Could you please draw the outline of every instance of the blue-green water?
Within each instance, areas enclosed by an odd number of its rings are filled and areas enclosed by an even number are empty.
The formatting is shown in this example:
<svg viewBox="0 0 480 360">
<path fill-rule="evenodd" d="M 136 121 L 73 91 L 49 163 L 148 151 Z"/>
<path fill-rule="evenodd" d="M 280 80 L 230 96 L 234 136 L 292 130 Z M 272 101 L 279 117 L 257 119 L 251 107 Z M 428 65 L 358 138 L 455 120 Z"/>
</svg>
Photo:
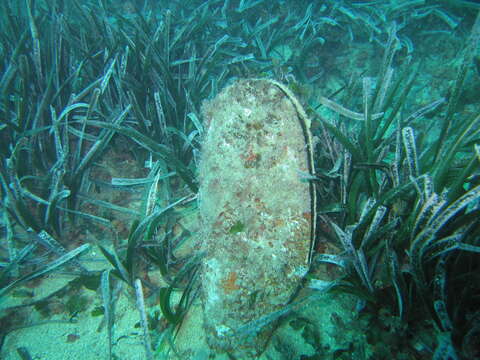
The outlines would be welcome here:
<svg viewBox="0 0 480 360">
<path fill-rule="evenodd" d="M 479 215 L 480 103 L 479 4 L 474 1 L 299 1 L 235 0 L 225 1 L 3 0 L 0 11 L 0 359 L 480 359 Z M 217 131 L 210 126 L 223 121 L 214 114 L 230 112 L 205 106 L 238 78 L 272 79 L 283 85 L 282 94 L 292 99 L 304 132 L 309 166 L 281 165 L 291 150 L 273 139 L 271 125 L 281 123 L 282 108 L 265 116 L 267 124 L 244 121 L 257 109 L 241 108 L 248 93 L 232 97 L 233 139 L 216 139 L 218 154 L 232 154 L 245 168 L 244 181 L 229 175 L 233 159 L 213 164 L 212 173 L 225 173 L 218 199 L 236 198 L 239 203 L 227 202 L 213 220 L 200 211 L 207 177 L 199 173 L 206 138 Z M 281 302 L 272 313 L 258 310 L 283 286 L 261 287 L 274 279 L 265 276 L 256 284 L 246 284 L 252 273 L 260 279 L 262 266 L 251 253 L 258 238 L 280 226 L 294 230 L 301 220 L 310 224 L 307 272 L 288 302 Z M 218 276 L 217 285 L 242 306 L 205 311 L 204 303 L 215 295 L 206 284 L 206 259 L 211 259 L 206 237 L 213 229 L 232 246 L 228 255 L 246 264 Z M 310 200 L 298 221 L 266 216 L 290 212 L 292 199 L 283 195 L 268 209 L 261 193 L 251 194 L 245 187 L 258 177 L 272 193 L 287 180 L 276 177 L 280 168 L 309 186 Z M 287 259 L 299 246 L 283 238 L 268 245 L 285 254 L 284 266 L 275 278 L 301 273 Z M 227 321 L 214 327 L 218 338 L 229 337 L 223 348 L 205 334 L 204 323 L 222 313 Z M 244 318 L 242 326 L 228 327 L 229 310 L 233 319 Z M 248 348 L 259 339 L 266 344 L 254 350 Z M 294 137 L 278 128 L 276 135 Z M 247 145 L 235 148 L 235 138 Z"/>
</svg>

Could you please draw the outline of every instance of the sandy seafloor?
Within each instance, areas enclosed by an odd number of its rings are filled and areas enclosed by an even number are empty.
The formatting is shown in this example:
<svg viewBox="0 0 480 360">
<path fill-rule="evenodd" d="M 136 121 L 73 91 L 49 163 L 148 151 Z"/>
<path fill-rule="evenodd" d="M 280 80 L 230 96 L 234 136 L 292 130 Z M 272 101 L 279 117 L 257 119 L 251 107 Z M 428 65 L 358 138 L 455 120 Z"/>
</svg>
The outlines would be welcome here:
<svg viewBox="0 0 480 360">
<path fill-rule="evenodd" d="M 12 331 L 7 337 L 1 353 L 1 359 L 8 360 L 20 359 L 17 349 L 21 347 L 26 348 L 33 359 L 44 360 L 86 359 L 93 360 L 103 360 L 108 358 L 107 332 L 105 327 L 98 331 L 104 317 L 90 317 L 91 310 L 100 303 L 99 297 L 91 291 L 91 304 L 88 309 L 77 317 L 74 323 L 54 323 L 54 321 L 65 321 L 65 313 L 52 316 L 47 320 L 53 322 Z M 313 304 L 294 311 L 290 317 L 308 318 L 312 326 L 322 328 L 321 340 L 322 346 L 331 350 L 345 348 L 351 342 L 365 342 L 365 329 L 361 329 L 368 324 L 356 318 L 355 304 L 351 298 L 327 295 Z M 138 326 L 139 316 L 133 297 L 124 295 L 118 300 L 115 313 L 114 342 L 113 352 L 117 359 L 141 360 L 146 358 L 142 341 L 142 331 Z M 206 344 L 203 329 L 203 314 L 200 302 L 196 301 L 192 306 L 177 337 L 175 345 L 178 356 L 166 346 L 156 359 L 209 359 L 211 354 Z M 302 335 L 303 327 L 294 328 L 286 321 L 275 332 L 266 350 L 259 359 L 284 359 L 287 351 L 299 355 L 315 355 L 315 349 Z M 68 277 L 58 277 L 47 283 L 52 290 L 68 281 Z M 41 316 L 33 310 L 29 313 L 32 323 Z M 337 320 L 342 319 L 342 325 L 351 330 L 339 332 Z M 228 359 L 227 355 L 217 355 L 215 359 Z M 283 339 L 280 346 L 277 339 Z M 39 323 L 46 320 L 38 319 Z M 286 352 L 281 354 L 278 350 Z"/>
</svg>

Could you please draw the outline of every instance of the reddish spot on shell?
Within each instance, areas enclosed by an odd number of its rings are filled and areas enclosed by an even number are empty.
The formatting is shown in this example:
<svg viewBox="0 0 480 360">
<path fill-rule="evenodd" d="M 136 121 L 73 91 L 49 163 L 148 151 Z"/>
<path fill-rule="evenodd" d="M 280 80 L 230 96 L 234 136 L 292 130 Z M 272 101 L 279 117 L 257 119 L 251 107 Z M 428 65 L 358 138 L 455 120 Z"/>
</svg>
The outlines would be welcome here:
<svg viewBox="0 0 480 360">
<path fill-rule="evenodd" d="M 233 271 L 229 273 L 226 279 L 222 280 L 222 288 L 224 289 L 225 293 L 230 293 L 236 290 L 238 290 L 241 288 L 236 284 L 237 278 L 237 273 Z"/>
<path fill-rule="evenodd" d="M 310 212 L 304 212 L 302 215 L 304 219 L 308 220 L 306 221 L 311 221 L 312 217 Z"/>
</svg>

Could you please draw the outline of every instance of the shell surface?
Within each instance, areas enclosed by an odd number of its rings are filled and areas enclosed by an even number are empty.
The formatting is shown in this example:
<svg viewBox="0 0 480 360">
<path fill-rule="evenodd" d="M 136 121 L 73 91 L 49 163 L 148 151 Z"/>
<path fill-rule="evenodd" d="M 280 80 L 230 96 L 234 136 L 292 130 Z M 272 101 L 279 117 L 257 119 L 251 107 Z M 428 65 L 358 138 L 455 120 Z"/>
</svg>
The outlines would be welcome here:
<svg viewBox="0 0 480 360">
<path fill-rule="evenodd" d="M 313 172 L 310 136 L 305 114 L 299 103 L 283 85 L 269 80 L 252 79 L 237 81 L 223 90 L 217 97 L 204 103 L 202 110 L 207 130 L 202 146 L 202 154 L 199 166 L 199 207 L 204 230 L 202 247 L 205 255 L 201 270 L 204 320 L 209 345 L 216 350 L 230 351 L 245 358 L 255 357 L 262 352 L 273 329 L 272 322 L 261 328 L 257 323 L 265 316 L 280 309 L 288 303 L 308 269 L 312 243 L 315 232 L 315 201 L 312 183 L 302 179 L 302 174 Z"/>
</svg>

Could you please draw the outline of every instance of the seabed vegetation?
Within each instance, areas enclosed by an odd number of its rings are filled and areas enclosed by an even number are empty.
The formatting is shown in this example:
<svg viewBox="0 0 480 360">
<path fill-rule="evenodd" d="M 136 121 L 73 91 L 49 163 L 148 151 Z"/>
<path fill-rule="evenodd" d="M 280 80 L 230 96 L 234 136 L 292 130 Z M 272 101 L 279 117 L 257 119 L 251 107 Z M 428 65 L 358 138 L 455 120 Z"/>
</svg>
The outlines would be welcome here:
<svg viewBox="0 0 480 360">
<path fill-rule="evenodd" d="M 315 176 L 299 174 L 316 184 L 319 228 L 310 271 L 298 296 L 285 308 L 239 330 L 254 333 L 274 321 L 279 325 L 262 359 L 480 359 L 480 26 L 479 5 L 472 1 L 345 1 L 185 0 L 181 1 L 45 0 L 5 0 L 0 3 L 0 355 L 4 359 L 58 358 L 119 359 L 214 359 L 207 349 L 189 350 L 184 339 L 199 303 L 199 235 L 196 170 L 205 128 L 200 115 L 201 102 L 214 96 L 234 78 L 271 78 L 286 84 L 301 100 L 309 115 L 315 146 Z M 62 336 L 26 341 L 28 331 L 53 325 L 61 329 Z M 39 353 L 40 342 L 49 342 L 49 354 Z M 231 231 L 242 231 L 244 224 L 239 223 Z M 87 329 L 78 325 L 89 320 Z"/>
</svg>

